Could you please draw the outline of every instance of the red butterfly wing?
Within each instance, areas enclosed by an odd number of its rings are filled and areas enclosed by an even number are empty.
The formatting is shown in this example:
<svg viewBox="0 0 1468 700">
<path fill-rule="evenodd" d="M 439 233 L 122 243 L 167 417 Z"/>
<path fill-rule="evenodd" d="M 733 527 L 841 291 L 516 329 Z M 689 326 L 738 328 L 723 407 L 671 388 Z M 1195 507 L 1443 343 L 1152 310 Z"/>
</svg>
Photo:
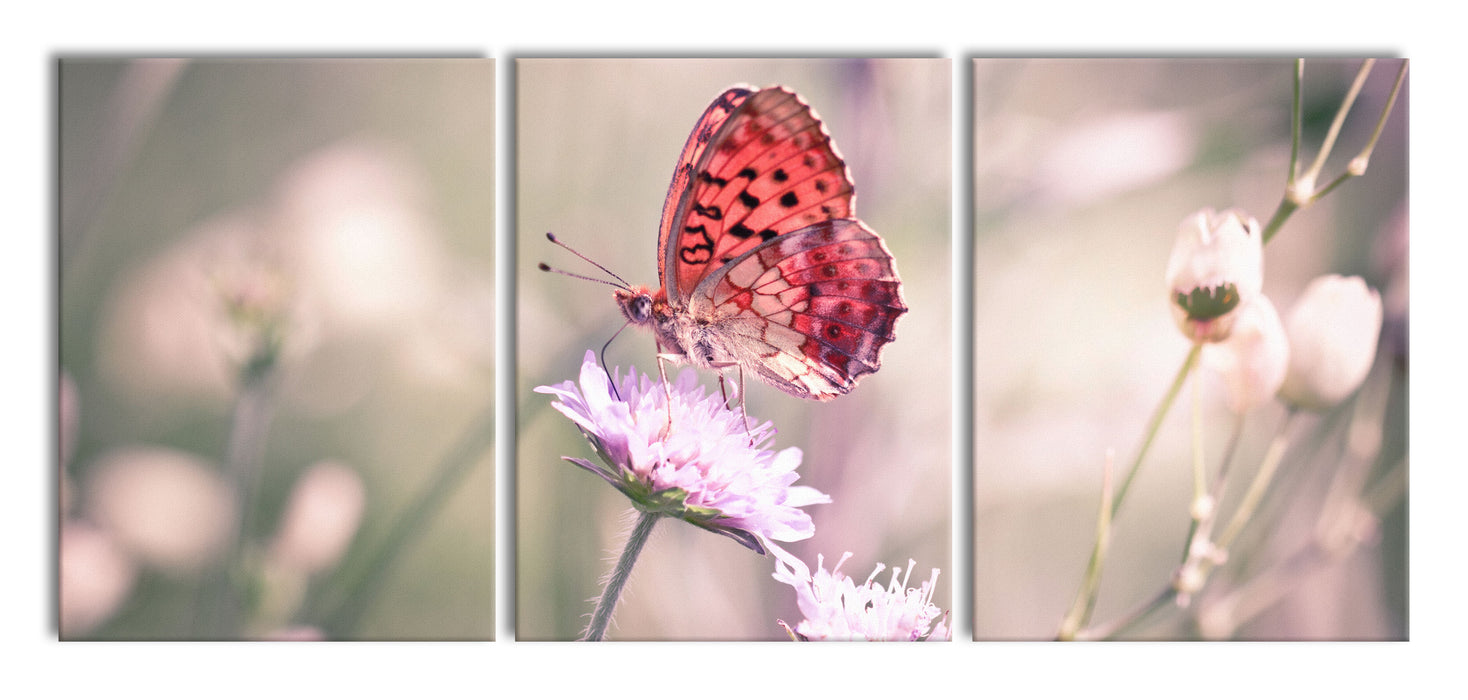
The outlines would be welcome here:
<svg viewBox="0 0 1468 700">
<path fill-rule="evenodd" d="M 796 94 L 780 86 L 753 92 L 745 88 L 731 88 L 714 101 L 699 120 L 680 157 L 665 204 L 660 229 L 659 276 L 670 302 L 680 306 L 710 273 L 770 239 L 824 221 L 854 216 L 854 190 L 847 168 L 818 117 Z"/>
<path fill-rule="evenodd" d="M 892 257 L 878 236 L 857 219 L 836 219 L 817 223 L 759 245 L 717 270 L 697 287 L 690 300 L 688 312 L 698 318 L 715 319 L 725 343 L 740 348 L 739 354 L 757 358 L 750 366 L 766 381 L 793 395 L 821 400 L 848 393 L 860 376 L 879 370 L 881 347 L 894 339 L 895 320 L 906 310 Z"/>
<path fill-rule="evenodd" d="M 658 265 L 659 279 L 666 289 L 670 234 L 676 222 L 682 219 L 691 189 L 693 173 L 708 145 L 731 114 L 756 91 L 750 86 L 735 86 L 725 91 L 708 106 L 690 134 L 680 155 L 666 197 L 661 217 L 658 244 Z"/>
</svg>

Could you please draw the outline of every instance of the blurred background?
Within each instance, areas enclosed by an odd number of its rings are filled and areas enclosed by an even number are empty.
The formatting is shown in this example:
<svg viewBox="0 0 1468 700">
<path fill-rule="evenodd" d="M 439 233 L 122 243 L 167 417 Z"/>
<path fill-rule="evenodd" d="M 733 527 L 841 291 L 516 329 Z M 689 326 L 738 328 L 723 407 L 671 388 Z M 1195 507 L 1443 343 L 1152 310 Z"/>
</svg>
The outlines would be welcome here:
<svg viewBox="0 0 1468 700">
<path fill-rule="evenodd" d="M 1241 207 L 1264 224 L 1282 198 L 1289 161 L 1293 60 L 981 60 L 974 61 L 975 273 L 975 633 L 981 639 L 1054 638 L 1078 590 L 1093 545 L 1106 451 L 1114 449 L 1118 480 L 1135 458 L 1146 424 L 1187 355 L 1188 345 L 1170 317 L 1163 276 L 1180 221 L 1202 207 Z M 1328 272 L 1361 276 L 1383 296 L 1386 321 L 1376 363 L 1361 395 L 1327 414 L 1296 419 L 1294 449 L 1286 455 L 1275 489 L 1290 496 L 1266 500 L 1262 516 L 1235 546 L 1234 564 L 1253 572 L 1298 550 L 1309 540 L 1330 478 L 1356 456 L 1341 454 L 1352 412 L 1375 417 L 1382 448 L 1365 459 L 1372 481 L 1406 460 L 1407 312 L 1407 155 L 1408 90 L 1404 87 L 1365 174 L 1292 217 L 1265 249 L 1265 292 L 1284 318 L 1310 279 Z M 1384 512 L 1373 540 L 1344 559 L 1293 577 L 1288 593 L 1257 614 L 1204 630 L 1175 613 L 1160 615 L 1130 636 L 1163 639 L 1217 636 L 1259 639 L 1399 639 L 1407 637 L 1407 510 L 1404 496 Z M 1161 429 L 1116 523 L 1094 622 L 1113 620 L 1158 593 L 1179 562 L 1190 518 L 1190 391 L 1185 388 Z M 1304 64 L 1302 159 L 1311 162 L 1361 62 L 1311 59 Z M 1320 179 L 1328 183 L 1365 146 L 1389 95 L 1402 61 L 1381 60 L 1369 76 Z M 1251 477 L 1285 411 L 1277 403 L 1252 412 L 1232 469 Z M 1218 399 L 1221 386 L 1205 386 L 1205 452 L 1215 469 L 1233 421 Z M 1229 513 L 1248 482 L 1236 479 L 1223 510 Z M 1224 590 L 1237 587 L 1220 574 Z"/>
<path fill-rule="evenodd" d="M 59 86 L 59 626 L 62 639 L 316 638 L 383 639 L 483 639 L 493 637 L 493 474 L 490 442 L 493 330 L 494 68 L 491 60 L 125 60 L 78 58 L 59 61 Z"/>
<path fill-rule="evenodd" d="M 753 379 L 747 380 L 747 412 L 779 429 L 772 448 L 801 447 L 804 455 L 799 482 L 833 496 L 832 504 L 808 507 L 817 528 L 814 538 L 784 546 L 813 567 L 820 552 L 831 566 L 846 550 L 855 554 L 842 570 L 860 584 L 878 561 L 905 568 L 915 558 L 914 587 L 935 567 L 942 569 L 933 603 L 948 610 L 952 597 L 951 514 L 951 63 L 946 60 L 521 60 L 516 63 L 518 395 L 516 639 L 575 639 L 585 628 L 603 577 L 624 543 L 632 509 L 624 495 L 560 457 L 592 457 L 586 441 L 535 387 L 576 379 L 585 350 L 598 349 L 624 324 L 609 287 L 536 270 L 537 262 L 598 276 L 599 272 L 545 240 L 548 231 L 633 283 L 657 287 L 657 233 L 661 208 L 679 151 L 705 107 L 729 86 L 784 84 L 799 93 L 823 119 L 856 182 L 856 214 L 882 236 L 895 258 L 909 312 L 897 322 L 896 341 L 885 347 L 881 371 L 865 377 L 851 394 L 823 404 L 797 399 Z M 783 639 L 775 620 L 800 621 L 792 588 L 771 579 L 775 564 L 730 541 L 680 522 L 663 522 L 640 557 L 608 633 L 608 639 Z M 647 333 L 628 329 L 607 350 L 607 363 L 656 376 L 655 345 Z M 716 375 L 703 371 L 702 384 L 716 391 Z"/>
</svg>

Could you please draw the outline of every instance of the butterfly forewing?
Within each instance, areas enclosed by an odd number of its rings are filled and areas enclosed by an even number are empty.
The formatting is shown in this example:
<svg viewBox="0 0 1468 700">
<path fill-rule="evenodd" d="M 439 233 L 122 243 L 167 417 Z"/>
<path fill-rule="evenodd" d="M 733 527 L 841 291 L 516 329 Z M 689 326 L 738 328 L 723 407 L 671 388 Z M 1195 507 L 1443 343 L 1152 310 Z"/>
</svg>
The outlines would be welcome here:
<svg viewBox="0 0 1468 700">
<path fill-rule="evenodd" d="M 823 221 L 854 216 L 854 190 L 846 166 L 814 111 L 795 94 L 779 86 L 749 94 L 733 88 L 719 97 L 699 121 L 682 154 L 665 204 L 661 235 L 660 277 L 671 303 L 683 302 L 709 273 L 768 240 Z"/>
<path fill-rule="evenodd" d="M 680 155 L 667 193 L 661 217 L 658 244 L 658 264 L 659 280 L 666 286 L 669 267 L 677 267 L 669 255 L 678 248 L 675 244 L 684 236 L 698 237 L 696 232 L 683 231 L 681 211 L 685 210 L 691 190 L 692 178 L 695 169 L 708 145 L 731 114 L 756 91 L 746 86 L 736 86 L 725 91 L 708 106 L 690 134 Z M 696 245 L 687 254 L 690 259 L 699 254 Z M 672 228 L 679 224 L 679 232 L 675 235 Z"/>
</svg>

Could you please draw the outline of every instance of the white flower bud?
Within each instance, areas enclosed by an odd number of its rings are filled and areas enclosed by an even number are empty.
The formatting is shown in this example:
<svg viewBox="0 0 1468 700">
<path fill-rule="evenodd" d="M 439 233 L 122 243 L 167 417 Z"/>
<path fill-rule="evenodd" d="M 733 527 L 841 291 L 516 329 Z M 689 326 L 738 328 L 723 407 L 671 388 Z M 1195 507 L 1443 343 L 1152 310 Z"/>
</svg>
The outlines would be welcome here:
<svg viewBox="0 0 1468 700">
<path fill-rule="evenodd" d="M 1236 310 L 1261 293 L 1263 280 L 1262 239 L 1258 221 L 1233 208 L 1220 213 L 1205 208 L 1182 221 L 1168 265 L 1166 276 L 1174 318 L 1185 335 L 1192 341 L 1217 342 L 1229 336 L 1236 316 Z"/>
<path fill-rule="evenodd" d="M 1336 404 L 1356 390 L 1364 380 L 1374 359 L 1383 316 L 1382 302 L 1378 293 L 1368 287 L 1362 279 L 1331 274 L 1319 277 L 1311 282 L 1293 308 L 1286 328 L 1290 346 L 1289 370 L 1279 393 L 1282 398 L 1302 408 L 1322 411 Z"/>
<path fill-rule="evenodd" d="M 1224 381 L 1227 393 L 1227 404 L 1232 412 L 1242 414 L 1273 399 L 1284 381 L 1289 364 L 1290 349 L 1285 330 L 1273 304 L 1262 294 L 1238 309 L 1231 334 L 1225 341 L 1204 347 L 1203 361 L 1205 366 L 1219 373 Z"/>
<path fill-rule="evenodd" d="M 61 639 L 86 635 L 115 613 L 132 590 L 137 574 L 135 565 L 106 531 L 78 520 L 66 520 L 59 530 L 57 603 Z"/>
<path fill-rule="evenodd" d="M 119 448 L 103 455 L 91 469 L 88 479 L 87 511 L 94 522 L 106 529 L 123 550 L 144 562 L 177 574 L 189 574 L 199 571 L 223 555 L 233 535 L 237 512 L 232 492 L 215 467 L 189 453 L 162 447 L 139 446 Z"/>
<path fill-rule="evenodd" d="M 293 488 L 271 551 L 275 560 L 288 568 L 312 575 L 333 566 L 345 552 L 356 532 L 365 506 L 365 488 L 358 474 L 347 466 L 330 460 L 315 464 L 303 474 Z"/>
</svg>

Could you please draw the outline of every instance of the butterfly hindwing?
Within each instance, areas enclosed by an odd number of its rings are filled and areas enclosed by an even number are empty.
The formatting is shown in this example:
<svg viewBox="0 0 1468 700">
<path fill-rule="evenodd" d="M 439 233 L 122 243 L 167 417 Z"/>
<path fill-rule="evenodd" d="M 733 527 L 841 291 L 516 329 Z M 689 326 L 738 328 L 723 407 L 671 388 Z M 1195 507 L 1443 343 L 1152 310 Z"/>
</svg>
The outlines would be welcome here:
<svg viewBox="0 0 1468 700">
<path fill-rule="evenodd" d="M 878 370 L 882 346 L 894 339 L 895 320 L 906 310 L 893 260 L 879 237 L 857 219 L 835 219 L 817 223 L 766 242 L 750 250 L 701 282 L 689 300 L 688 312 L 695 317 L 709 319 L 729 346 L 737 346 L 735 354 L 754 358 L 752 369 L 768 382 L 796 396 L 825 400 L 849 392 L 858 377 Z"/>
</svg>

